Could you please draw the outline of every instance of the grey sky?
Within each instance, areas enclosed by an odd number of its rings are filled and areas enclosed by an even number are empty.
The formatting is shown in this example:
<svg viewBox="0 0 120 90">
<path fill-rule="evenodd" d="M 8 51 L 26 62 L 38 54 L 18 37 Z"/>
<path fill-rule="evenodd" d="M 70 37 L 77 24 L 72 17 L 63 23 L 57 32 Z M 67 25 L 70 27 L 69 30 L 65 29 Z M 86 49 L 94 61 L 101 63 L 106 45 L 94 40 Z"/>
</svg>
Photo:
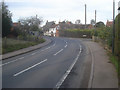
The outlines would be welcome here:
<svg viewBox="0 0 120 90">
<path fill-rule="evenodd" d="M 87 23 L 90 23 L 90 20 L 93 19 L 94 19 L 94 11 L 97 10 L 97 22 L 99 21 L 103 21 L 105 24 L 107 20 L 112 20 L 112 8 L 113 0 L 5 0 L 5 1 L 9 7 L 9 10 L 12 12 L 13 16 L 12 18 L 15 23 L 19 18 L 33 16 L 37 15 L 43 17 L 43 19 L 46 23 L 46 20 L 53 21 L 57 21 L 55 22 L 66 20 L 72 21 L 74 24 L 75 20 L 80 19 L 82 24 L 83 22 L 84 24 L 84 5 L 87 4 Z M 118 3 L 120 0 L 115 0 L 116 2 L 116 16 L 118 13 L 117 9 L 118 7 Z"/>
</svg>

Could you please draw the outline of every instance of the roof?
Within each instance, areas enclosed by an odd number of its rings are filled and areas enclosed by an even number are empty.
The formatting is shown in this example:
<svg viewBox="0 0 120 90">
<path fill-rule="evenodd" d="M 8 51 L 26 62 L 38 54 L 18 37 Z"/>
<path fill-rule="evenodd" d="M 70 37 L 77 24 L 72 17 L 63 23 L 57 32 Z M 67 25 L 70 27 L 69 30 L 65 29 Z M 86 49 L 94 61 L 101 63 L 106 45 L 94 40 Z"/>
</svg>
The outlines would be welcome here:
<svg viewBox="0 0 120 90">
<path fill-rule="evenodd" d="M 53 26 L 54 25 L 55 25 L 54 21 L 50 21 L 52 22 L 46 22 L 46 25 L 43 26 L 43 30 L 45 31 L 49 30 L 49 28 Z"/>
<path fill-rule="evenodd" d="M 53 26 L 52 24 L 50 28 L 56 28 L 54 27 L 58 26 L 58 24 L 54 24 Z"/>
<path fill-rule="evenodd" d="M 110 27 L 111 26 L 113 25 L 113 21 L 107 21 L 106 26 Z"/>
<path fill-rule="evenodd" d="M 12 26 L 16 27 L 20 24 L 16 22 L 12 24 L 14 25 Z"/>
</svg>

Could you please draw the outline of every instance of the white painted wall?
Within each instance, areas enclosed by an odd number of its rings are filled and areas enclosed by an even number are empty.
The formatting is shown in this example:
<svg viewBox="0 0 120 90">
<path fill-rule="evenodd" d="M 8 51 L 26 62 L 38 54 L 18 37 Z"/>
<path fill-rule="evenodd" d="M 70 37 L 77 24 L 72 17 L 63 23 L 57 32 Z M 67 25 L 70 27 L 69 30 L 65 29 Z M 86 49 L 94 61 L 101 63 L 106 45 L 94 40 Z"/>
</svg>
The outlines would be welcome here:
<svg viewBox="0 0 120 90">
<path fill-rule="evenodd" d="M 50 32 L 54 32 L 53 33 L 54 38 L 56 35 L 56 30 L 60 27 L 56 26 L 55 28 L 49 28 L 49 31 L 44 32 L 44 35 L 48 36 L 52 36 L 52 33 Z"/>
<path fill-rule="evenodd" d="M 54 38 L 56 33 L 56 28 L 50 28 L 49 31 L 49 33 L 53 34 L 50 32 L 54 32 L 53 33 Z"/>
</svg>

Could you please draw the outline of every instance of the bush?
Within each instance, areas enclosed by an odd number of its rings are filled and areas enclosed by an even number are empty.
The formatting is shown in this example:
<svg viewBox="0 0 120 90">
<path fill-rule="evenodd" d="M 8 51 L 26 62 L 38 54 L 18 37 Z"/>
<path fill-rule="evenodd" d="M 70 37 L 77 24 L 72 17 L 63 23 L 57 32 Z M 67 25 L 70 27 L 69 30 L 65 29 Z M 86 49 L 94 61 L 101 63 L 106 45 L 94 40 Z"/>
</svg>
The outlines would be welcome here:
<svg viewBox="0 0 120 90">
<path fill-rule="evenodd" d="M 100 28 L 96 28 L 96 29 L 92 31 L 92 35 L 93 35 L 100 38 L 102 40 L 110 47 L 112 47 L 112 27 L 102 27 Z"/>
</svg>

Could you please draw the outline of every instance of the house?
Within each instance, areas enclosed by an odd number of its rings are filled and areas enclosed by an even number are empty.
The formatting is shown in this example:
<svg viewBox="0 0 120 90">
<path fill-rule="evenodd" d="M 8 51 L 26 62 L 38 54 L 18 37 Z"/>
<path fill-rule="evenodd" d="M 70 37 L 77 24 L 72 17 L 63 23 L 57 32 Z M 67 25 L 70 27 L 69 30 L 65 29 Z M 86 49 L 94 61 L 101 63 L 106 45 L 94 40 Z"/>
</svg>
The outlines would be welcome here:
<svg viewBox="0 0 120 90">
<path fill-rule="evenodd" d="M 52 25 L 49 29 L 49 32 L 50 36 L 57 37 L 59 36 L 59 25 L 58 24 L 54 24 L 56 25 Z"/>
<path fill-rule="evenodd" d="M 85 24 L 87 25 L 83 24 L 74 24 L 69 21 L 65 21 L 67 22 L 64 21 L 63 22 L 59 22 L 59 25 L 61 30 L 74 29 L 93 29 L 95 27 L 91 24 Z"/>
<path fill-rule="evenodd" d="M 113 21 L 111 21 L 107 20 L 106 25 L 106 27 L 112 27 L 113 23 Z"/>
<path fill-rule="evenodd" d="M 13 31 L 17 29 L 18 27 L 19 29 L 20 23 L 21 22 L 14 22 L 12 25 L 11 31 Z"/>
<path fill-rule="evenodd" d="M 59 35 L 59 25 L 54 23 L 54 21 L 50 22 L 47 21 L 45 26 L 43 26 L 43 30 L 42 28 L 44 35 L 49 36 L 58 37 Z"/>
</svg>

